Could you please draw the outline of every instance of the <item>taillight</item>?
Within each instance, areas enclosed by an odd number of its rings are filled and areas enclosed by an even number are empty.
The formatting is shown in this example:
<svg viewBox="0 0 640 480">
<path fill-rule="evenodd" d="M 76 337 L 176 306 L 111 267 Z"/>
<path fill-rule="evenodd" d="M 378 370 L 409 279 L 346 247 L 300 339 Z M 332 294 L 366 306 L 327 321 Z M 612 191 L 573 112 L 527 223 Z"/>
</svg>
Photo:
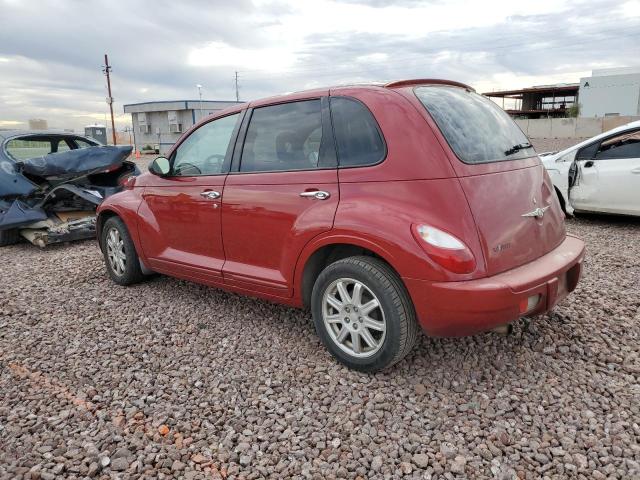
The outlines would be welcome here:
<svg viewBox="0 0 640 480">
<path fill-rule="evenodd" d="M 416 239 L 431 259 L 449 271 L 462 274 L 474 272 L 476 264 L 475 259 L 469 248 L 460 240 L 454 236 L 444 231 L 428 225 L 412 225 L 412 231 Z"/>
<path fill-rule="evenodd" d="M 136 181 L 137 176 L 131 175 L 120 179 L 119 182 L 122 187 L 127 190 L 131 190 L 134 186 Z"/>
</svg>

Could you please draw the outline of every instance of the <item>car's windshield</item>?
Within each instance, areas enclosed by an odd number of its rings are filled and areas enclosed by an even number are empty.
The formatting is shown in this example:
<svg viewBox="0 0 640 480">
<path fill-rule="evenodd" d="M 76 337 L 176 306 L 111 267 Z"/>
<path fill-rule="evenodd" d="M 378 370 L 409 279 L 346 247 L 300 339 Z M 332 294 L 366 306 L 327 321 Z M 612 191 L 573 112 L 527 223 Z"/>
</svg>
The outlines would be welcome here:
<svg viewBox="0 0 640 480">
<path fill-rule="evenodd" d="M 433 118 L 450 146 L 461 161 L 471 164 L 520 159 L 534 156 L 535 152 L 527 138 L 507 113 L 489 99 L 474 92 L 458 87 L 437 85 L 420 87 L 415 88 L 415 94 Z"/>
</svg>

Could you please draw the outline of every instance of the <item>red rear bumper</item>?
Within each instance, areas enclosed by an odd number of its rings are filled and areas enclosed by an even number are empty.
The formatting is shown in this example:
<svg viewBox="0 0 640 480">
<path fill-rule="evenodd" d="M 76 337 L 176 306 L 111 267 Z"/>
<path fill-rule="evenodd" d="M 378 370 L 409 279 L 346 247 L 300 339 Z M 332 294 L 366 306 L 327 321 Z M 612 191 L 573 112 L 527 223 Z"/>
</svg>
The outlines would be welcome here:
<svg viewBox="0 0 640 480">
<path fill-rule="evenodd" d="M 581 274 L 581 267 L 585 249 L 583 241 L 568 234 L 562 244 L 547 254 L 530 263 L 494 276 L 476 280 L 457 282 L 433 282 L 407 278 L 403 278 L 414 303 L 420 323 L 425 331 L 432 336 L 464 336 L 488 330 L 496 326 L 508 323 L 522 316 L 536 315 L 548 311 L 575 289 Z M 540 295 L 537 305 L 531 310 L 523 314 L 521 305 L 526 303 L 529 297 Z"/>
</svg>

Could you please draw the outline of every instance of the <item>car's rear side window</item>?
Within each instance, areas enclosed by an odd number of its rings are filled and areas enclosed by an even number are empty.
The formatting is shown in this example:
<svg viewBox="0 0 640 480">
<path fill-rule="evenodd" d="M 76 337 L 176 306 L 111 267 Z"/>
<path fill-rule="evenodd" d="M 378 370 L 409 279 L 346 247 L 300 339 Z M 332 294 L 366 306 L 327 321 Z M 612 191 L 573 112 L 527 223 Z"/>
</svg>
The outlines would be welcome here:
<svg viewBox="0 0 640 480">
<path fill-rule="evenodd" d="M 339 167 L 363 166 L 375 164 L 383 160 L 386 154 L 385 144 L 376 121 L 366 106 L 356 99 L 344 97 L 332 97 L 330 102 L 332 118 L 338 156 Z"/>
<path fill-rule="evenodd" d="M 7 142 L 6 149 L 9 154 L 16 160 L 25 160 L 45 155 L 52 153 L 52 141 L 48 138 L 42 138 L 44 139 L 25 137 L 27 138 L 12 139 Z"/>
<path fill-rule="evenodd" d="M 305 170 L 319 168 L 319 160 L 323 135 L 321 109 L 321 100 L 315 99 L 287 103 L 256 108 L 253 112 L 249 123 L 244 143 L 240 165 L 240 172 L 259 172 Z"/>
<path fill-rule="evenodd" d="M 491 100 L 474 92 L 458 87 L 438 85 L 414 88 L 415 94 L 435 121 L 446 140 L 459 159 L 466 163 L 473 164 L 522 159 L 534 156 L 535 152 L 527 138 L 509 115 Z"/>
</svg>

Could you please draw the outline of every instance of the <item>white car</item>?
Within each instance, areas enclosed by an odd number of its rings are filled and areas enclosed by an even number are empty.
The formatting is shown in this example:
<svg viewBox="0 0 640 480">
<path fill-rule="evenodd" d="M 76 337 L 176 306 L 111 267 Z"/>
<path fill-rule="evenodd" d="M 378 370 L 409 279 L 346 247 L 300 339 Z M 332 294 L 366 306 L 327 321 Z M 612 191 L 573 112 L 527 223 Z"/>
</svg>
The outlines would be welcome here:
<svg viewBox="0 0 640 480">
<path fill-rule="evenodd" d="M 541 154 L 541 159 L 551 178 L 565 214 L 572 215 L 574 211 L 606 213 L 640 216 L 640 121 L 635 121 L 608 131 L 557 153 Z"/>
</svg>

